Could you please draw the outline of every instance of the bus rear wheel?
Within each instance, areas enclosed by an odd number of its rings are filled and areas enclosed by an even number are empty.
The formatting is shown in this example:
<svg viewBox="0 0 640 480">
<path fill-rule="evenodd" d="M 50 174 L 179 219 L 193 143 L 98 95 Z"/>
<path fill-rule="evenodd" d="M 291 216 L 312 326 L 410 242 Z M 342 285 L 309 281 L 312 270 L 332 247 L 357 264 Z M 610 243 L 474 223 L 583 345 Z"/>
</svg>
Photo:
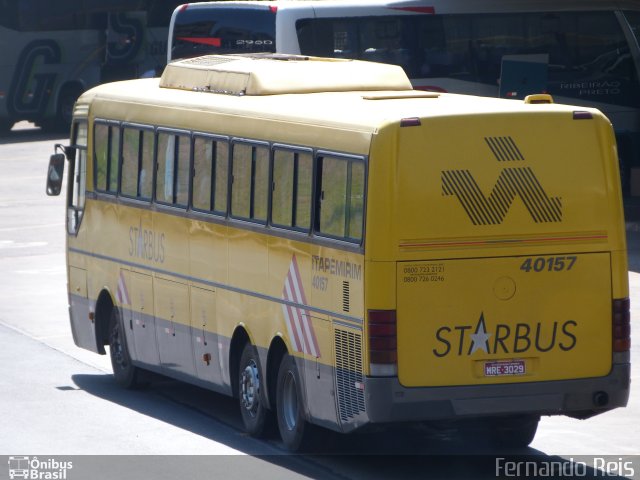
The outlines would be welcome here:
<svg viewBox="0 0 640 480">
<path fill-rule="evenodd" d="M 266 393 L 263 387 L 262 381 L 263 377 L 260 365 L 257 349 L 248 342 L 244 347 L 241 356 L 238 373 L 239 375 L 238 394 L 240 409 L 245 431 L 252 436 L 257 437 L 262 437 L 267 434 L 270 421 L 271 413 L 267 407 L 266 400 Z"/>
<path fill-rule="evenodd" d="M 306 452 L 314 448 L 317 437 L 316 427 L 307 422 L 304 413 L 300 376 L 293 356 L 286 354 L 283 358 L 279 368 L 277 382 L 277 418 L 279 431 L 284 445 L 290 451 L 301 451 Z"/>
<path fill-rule="evenodd" d="M 123 387 L 130 389 L 140 386 L 139 378 L 141 370 L 133 365 L 126 342 L 124 331 L 120 317 L 118 308 L 112 307 L 108 333 L 109 351 L 114 377 L 117 383 Z"/>
<path fill-rule="evenodd" d="M 516 416 L 492 419 L 490 426 L 492 443 L 496 446 L 501 447 L 523 448 L 528 446 L 533 440 L 536 434 L 540 416 L 534 415 L 520 415 Z"/>
</svg>

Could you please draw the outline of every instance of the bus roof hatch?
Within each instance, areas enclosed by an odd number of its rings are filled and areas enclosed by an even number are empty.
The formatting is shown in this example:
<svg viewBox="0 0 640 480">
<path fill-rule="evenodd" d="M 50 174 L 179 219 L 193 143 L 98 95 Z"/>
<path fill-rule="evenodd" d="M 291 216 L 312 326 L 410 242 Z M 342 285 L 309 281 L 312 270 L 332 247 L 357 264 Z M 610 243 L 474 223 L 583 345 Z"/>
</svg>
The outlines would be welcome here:
<svg viewBox="0 0 640 480">
<path fill-rule="evenodd" d="M 342 59 L 331 59 L 293 55 L 265 54 L 219 55 L 210 55 L 173 62 L 166 67 L 161 78 L 160 87 L 167 88 L 235 95 L 270 95 L 294 93 L 314 93 L 321 92 L 386 90 L 391 91 L 412 90 L 411 83 L 401 67 L 393 65 Z"/>
</svg>

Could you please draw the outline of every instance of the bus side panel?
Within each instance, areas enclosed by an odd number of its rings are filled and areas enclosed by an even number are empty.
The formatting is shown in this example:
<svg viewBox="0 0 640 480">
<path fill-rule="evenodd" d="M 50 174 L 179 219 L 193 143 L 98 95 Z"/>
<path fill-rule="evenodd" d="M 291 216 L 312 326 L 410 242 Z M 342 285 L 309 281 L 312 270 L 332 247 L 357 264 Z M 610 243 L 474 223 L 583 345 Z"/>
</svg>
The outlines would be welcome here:
<svg viewBox="0 0 640 480">
<path fill-rule="evenodd" d="M 198 378 L 220 386 L 230 387 L 228 358 L 230 337 L 223 335 L 220 329 L 224 318 L 219 316 L 220 301 L 226 294 L 226 290 L 216 289 L 210 283 L 226 284 L 228 280 L 228 269 L 227 226 L 201 221 L 192 221 L 189 230 L 189 270 L 192 277 L 206 281 L 208 285 L 191 286 L 191 327 L 195 366 Z"/>
<path fill-rule="evenodd" d="M 331 393 L 334 388 L 332 371 L 324 364 L 332 358 L 331 323 L 327 316 L 318 312 L 306 310 L 302 305 L 309 304 L 318 306 L 318 293 L 325 301 L 324 294 L 329 284 L 313 284 L 313 258 L 316 258 L 315 249 L 310 245 L 293 241 L 285 238 L 272 237 L 268 239 L 269 251 L 269 278 L 266 290 L 271 297 L 282 299 L 286 303 L 276 304 L 272 302 L 268 305 L 273 317 L 265 320 L 272 323 L 272 338 L 279 337 L 285 342 L 288 354 L 295 357 L 301 379 L 306 415 L 316 423 L 335 428 L 336 422 L 335 405 Z M 280 365 L 272 365 L 276 370 Z"/>
<path fill-rule="evenodd" d="M 170 279 L 162 278 L 157 275 L 154 281 L 154 306 L 156 318 L 155 323 L 160 361 L 163 368 L 185 375 L 195 375 L 195 368 L 189 312 L 190 308 L 188 284 Z"/>
<path fill-rule="evenodd" d="M 89 313 L 90 309 L 90 303 L 87 294 L 87 273 L 85 269 L 81 269 L 70 265 L 68 268 L 69 288 L 69 310 L 71 322 L 71 326 L 74 342 L 77 346 L 99 353 L 96 336 L 96 332 L 94 322 L 90 321 Z"/>
<path fill-rule="evenodd" d="M 216 300 L 216 290 L 192 286 L 190 292 L 191 336 L 196 375 L 199 379 L 219 385 L 223 385 L 221 369 L 224 363 L 220 346 L 220 337 L 217 333 Z"/>
</svg>

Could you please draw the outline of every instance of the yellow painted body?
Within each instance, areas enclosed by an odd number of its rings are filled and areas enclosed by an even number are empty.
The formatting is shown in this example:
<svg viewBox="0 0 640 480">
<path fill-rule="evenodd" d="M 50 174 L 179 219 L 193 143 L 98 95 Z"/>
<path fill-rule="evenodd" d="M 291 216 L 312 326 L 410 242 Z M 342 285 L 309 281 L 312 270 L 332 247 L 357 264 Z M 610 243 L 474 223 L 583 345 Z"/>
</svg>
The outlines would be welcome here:
<svg viewBox="0 0 640 480">
<path fill-rule="evenodd" d="M 277 337 L 283 340 L 290 354 L 306 359 L 307 389 L 325 392 L 307 397 L 314 419 L 336 424 L 334 378 L 321 376 L 321 368 L 354 370 L 366 377 L 369 373 L 367 310 L 397 311 L 398 380 L 403 387 L 433 387 L 550 381 L 605 376 L 611 368 L 611 301 L 628 296 L 624 231 L 614 137 L 608 120 L 597 111 L 588 109 L 591 119 L 574 119 L 574 107 L 405 91 L 308 93 L 258 96 L 235 96 L 158 88 L 158 80 L 142 80 L 102 86 L 82 96 L 79 105 L 88 107 L 88 196 L 79 233 L 68 237 L 69 297 L 86 298 L 91 312 L 105 290 L 124 312 L 134 336 L 134 354 L 139 361 L 223 386 L 231 383 L 229 341 L 239 327 L 245 329 L 252 343 L 266 351 Z M 367 159 L 364 238 L 361 245 L 327 239 L 321 235 L 293 232 L 185 208 L 172 208 L 94 192 L 93 131 L 95 119 L 213 134 L 313 149 L 316 154 L 325 150 Z M 283 296 L 288 273 L 296 262 L 306 302 L 297 306 L 306 312 L 318 352 L 295 346 Z M 355 342 L 346 359 L 336 348 L 344 334 Z M 501 362 L 511 362 L 505 369 L 525 369 L 494 375 Z M 142 346 L 156 334 L 158 350 Z M 126 301 L 117 291 L 126 288 Z"/>
<path fill-rule="evenodd" d="M 611 370 L 611 298 L 627 298 L 626 255 L 615 146 L 607 120 L 596 113 L 591 120 L 572 120 L 572 111 L 530 105 L 526 108 L 539 113 L 528 117 L 524 111 L 458 116 L 454 99 L 438 99 L 452 107 L 441 115 L 422 119 L 422 126 L 399 128 L 375 142 L 393 162 L 376 162 L 377 154 L 371 154 L 366 283 L 367 308 L 398 310 L 398 367 L 400 384 L 411 387 L 542 381 L 603 376 Z M 483 368 L 486 363 L 524 359 L 526 374 L 487 377 Z M 484 322 L 481 332 L 489 335 L 472 342 L 482 315 Z M 374 188 L 392 193 L 388 195 L 371 195 Z"/>
</svg>

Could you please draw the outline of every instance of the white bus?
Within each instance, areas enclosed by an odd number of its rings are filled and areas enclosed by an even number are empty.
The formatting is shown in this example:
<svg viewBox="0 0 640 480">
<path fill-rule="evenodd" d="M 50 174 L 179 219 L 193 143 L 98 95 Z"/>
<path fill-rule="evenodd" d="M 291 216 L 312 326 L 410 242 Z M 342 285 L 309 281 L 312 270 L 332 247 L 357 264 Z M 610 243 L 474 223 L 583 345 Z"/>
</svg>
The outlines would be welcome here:
<svg viewBox="0 0 640 480">
<path fill-rule="evenodd" d="M 288 0 L 284 1 L 230 1 L 186 4 L 177 8 L 171 19 L 167 60 L 213 53 L 271 52 L 360 59 L 401 65 L 417 89 L 522 99 L 528 94 L 550 93 L 556 102 L 594 107 L 604 112 L 614 124 L 622 167 L 623 193 L 640 196 L 640 173 L 640 52 L 636 34 L 640 25 L 640 0 L 626 0 L 613 2 L 601 0 L 494 0 L 488 1 L 458 0 L 399 1 Z"/>
<path fill-rule="evenodd" d="M 0 126 L 0 134 L 7 132 L 17 121 L 28 120 L 45 127 L 57 129 L 69 129 L 74 102 L 82 92 L 100 83 L 142 76 L 147 72 L 154 72 L 164 66 L 169 19 L 178 0 L 146 0 L 135 2 L 116 0 L 105 2 L 80 2 L 73 0 L 0 0 Z"/>
</svg>

